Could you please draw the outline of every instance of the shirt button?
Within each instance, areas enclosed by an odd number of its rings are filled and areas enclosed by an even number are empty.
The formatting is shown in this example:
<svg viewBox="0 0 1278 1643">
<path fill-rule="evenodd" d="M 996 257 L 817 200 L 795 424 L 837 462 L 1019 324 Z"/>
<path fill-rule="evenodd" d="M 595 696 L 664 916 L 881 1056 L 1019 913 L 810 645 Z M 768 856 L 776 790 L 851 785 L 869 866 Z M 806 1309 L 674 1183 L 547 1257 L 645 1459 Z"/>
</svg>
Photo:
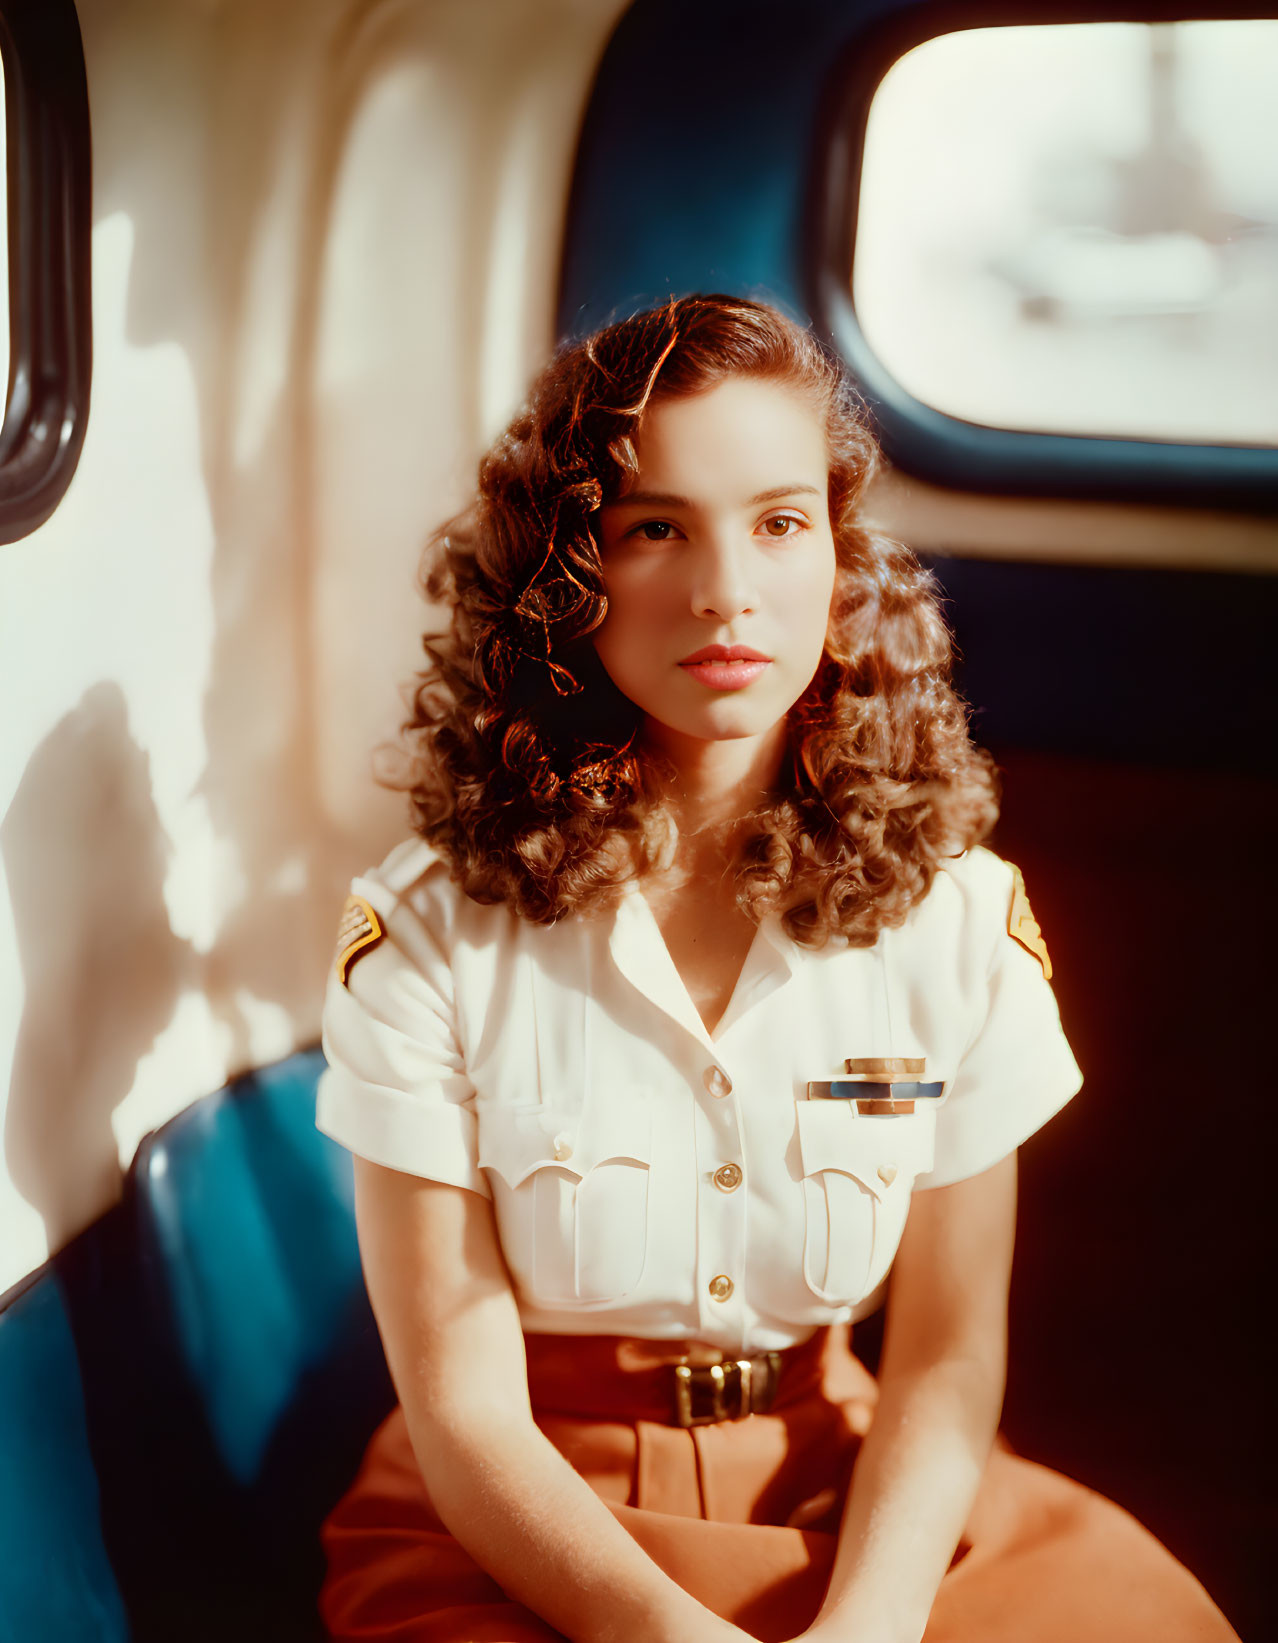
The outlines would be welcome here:
<svg viewBox="0 0 1278 1643">
<path fill-rule="evenodd" d="M 712 1066 L 706 1070 L 703 1076 L 705 1087 L 710 1095 L 717 1098 L 723 1098 L 730 1094 L 732 1089 L 731 1081 L 723 1071 L 718 1066 Z"/>
<path fill-rule="evenodd" d="M 734 1191 L 740 1184 L 742 1180 L 742 1170 L 736 1163 L 726 1163 L 719 1167 L 714 1173 L 713 1179 L 716 1186 L 725 1193 Z"/>
<path fill-rule="evenodd" d="M 564 1136 L 557 1136 L 554 1143 L 554 1156 L 557 1161 L 564 1161 L 572 1157 L 573 1148 Z"/>
<path fill-rule="evenodd" d="M 708 1288 L 711 1297 L 717 1301 L 725 1301 L 731 1297 L 734 1287 L 732 1280 L 727 1275 L 721 1274 L 712 1278 L 709 1283 Z"/>
</svg>

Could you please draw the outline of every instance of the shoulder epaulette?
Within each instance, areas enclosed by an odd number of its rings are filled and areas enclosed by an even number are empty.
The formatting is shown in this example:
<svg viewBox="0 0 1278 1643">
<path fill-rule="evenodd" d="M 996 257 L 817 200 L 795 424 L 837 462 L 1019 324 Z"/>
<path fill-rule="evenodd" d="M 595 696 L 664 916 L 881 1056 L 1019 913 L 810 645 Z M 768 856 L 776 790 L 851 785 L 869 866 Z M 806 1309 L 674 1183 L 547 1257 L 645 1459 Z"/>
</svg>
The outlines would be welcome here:
<svg viewBox="0 0 1278 1643">
<path fill-rule="evenodd" d="M 346 986 L 350 967 L 357 957 L 371 950 L 385 937 L 385 929 L 376 911 L 364 897 L 352 894 L 347 898 L 340 918 L 335 957 L 335 968 L 339 980 Z"/>
<path fill-rule="evenodd" d="M 1013 890 L 1008 917 L 1008 934 L 1035 957 L 1041 965 L 1046 979 L 1051 980 L 1052 967 L 1047 947 L 1040 928 L 1033 914 L 1021 870 L 1014 864 L 1009 862 L 1013 877 Z"/>
</svg>

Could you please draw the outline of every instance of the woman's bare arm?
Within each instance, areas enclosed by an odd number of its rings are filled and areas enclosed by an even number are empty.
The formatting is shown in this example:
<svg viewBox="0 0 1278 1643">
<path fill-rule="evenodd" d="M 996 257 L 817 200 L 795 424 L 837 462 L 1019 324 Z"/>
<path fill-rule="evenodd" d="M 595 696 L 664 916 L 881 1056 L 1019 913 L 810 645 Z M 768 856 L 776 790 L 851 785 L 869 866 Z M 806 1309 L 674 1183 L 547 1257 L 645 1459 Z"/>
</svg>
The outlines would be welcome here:
<svg viewBox="0 0 1278 1643">
<path fill-rule="evenodd" d="M 432 1502 L 449 1531 L 503 1589 L 577 1643 L 738 1643 L 748 1635 L 709 1612 L 658 1567 L 536 1426 L 530 1410 L 522 1329 L 488 1201 L 465 1189 L 407 1175 L 355 1158 L 356 1215 L 367 1286 L 411 1439 Z"/>
<path fill-rule="evenodd" d="M 1017 1167 L 1015 1153 L 976 1178 L 915 1194 L 893 1271 L 877 1409 L 856 1464 L 825 1603 L 806 1638 L 841 1643 L 917 1643 L 973 1503 L 997 1429 L 1005 1382 L 1007 1301 L 1015 1227 Z"/>
</svg>

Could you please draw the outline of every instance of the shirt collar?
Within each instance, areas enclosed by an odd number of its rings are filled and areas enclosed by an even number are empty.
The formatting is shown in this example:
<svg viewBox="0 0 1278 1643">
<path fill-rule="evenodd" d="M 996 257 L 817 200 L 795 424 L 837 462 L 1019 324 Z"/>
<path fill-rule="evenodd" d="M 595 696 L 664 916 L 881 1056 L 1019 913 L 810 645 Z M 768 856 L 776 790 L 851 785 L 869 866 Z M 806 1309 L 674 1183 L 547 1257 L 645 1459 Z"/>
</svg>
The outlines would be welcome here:
<svg viewBox="0 0 1278 1643">
<path fill-rule="evenodd" d="M 629 883 L 617 907 L 609 939 L 610 954 L 619 971 L 651 1003 L 693 1035 L 704 1046 L 712 1050 L 750 1009 L 789 979 L 797 964 L 796 949 L 775 918 L 766 918 L 759 926 L 726 1010 L 712 1037 L 708 1032 L 677 969 L 654 916 L 637 883 Z"/>
</svg>

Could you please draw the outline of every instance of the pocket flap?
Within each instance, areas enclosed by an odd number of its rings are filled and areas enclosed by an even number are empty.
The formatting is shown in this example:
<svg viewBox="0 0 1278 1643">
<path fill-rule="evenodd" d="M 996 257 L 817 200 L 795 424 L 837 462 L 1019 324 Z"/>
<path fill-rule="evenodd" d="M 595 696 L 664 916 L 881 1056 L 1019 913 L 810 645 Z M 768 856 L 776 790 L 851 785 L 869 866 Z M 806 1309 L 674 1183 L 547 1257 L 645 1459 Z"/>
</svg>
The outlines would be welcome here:
<svg viewBox="0 0 1278 1643">
<path fill-rule="evenodd" d="M 553 1167 L 580 1179 L 586 1171 L 578 1152 L 575 1120 L 543 1107 L 520 1110 L 480 1104 L 478 1166 L 497 1172 L 509 1187 L 514 1188 L 539 1169 Z"/>
<path fill-rule="evenodd" d="M 805 1176 L 833 1170 L 848 1175 L 881 1200 L 898 1179 L 905 1183 L 931 1168 L 934 1120 L 930 1111 L 875 1116 L 857 1113 L 852 1103 L 832 1100 L 809 1100 L 796 1103 L 802 1168 Z"/>
<path fill-rule="evenodd" d="M 597 1108 L 578 1115 L 544 1107 L 517 1109 L 495 1105 L 479 1107 L 479 1166 L 495 1170 L 512 1189 L 533 1173 L 542 1168 L 555 1168 L 580 1180 L 599 1164 L 620 1158 L 649 1166 L 651 1154 L 651 1114 L 646 1101 L 629 1098 L 610 1108 Z"/>
<path fill-rule="evenodd" d="M 651 1162 L 651 1111 L 647 1100 L 640 1096 L 624 1095 L 611 1106 L 591 1108 L 584 1114 L 580 1128 L 582 1145 L 591 1166 L 615 1159 L 625 1159 L 648 1166 Z"/>
</svg>

